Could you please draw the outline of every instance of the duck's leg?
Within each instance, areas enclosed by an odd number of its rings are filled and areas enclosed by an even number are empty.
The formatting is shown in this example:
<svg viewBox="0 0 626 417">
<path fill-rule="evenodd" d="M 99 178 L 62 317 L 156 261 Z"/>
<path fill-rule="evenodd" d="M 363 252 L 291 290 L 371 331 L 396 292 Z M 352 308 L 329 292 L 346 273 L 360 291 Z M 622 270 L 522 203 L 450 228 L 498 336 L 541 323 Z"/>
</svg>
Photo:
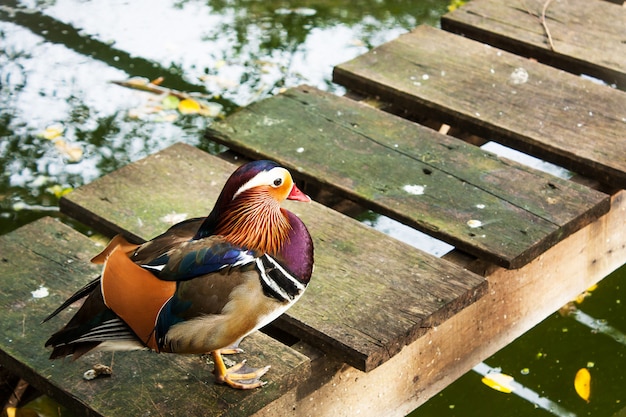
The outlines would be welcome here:
<svg viewBox="0 0 626 417">
<path fill-rule="evenodd" d="M 245 364 L 245 360 L 232 367 L 228 368 L 225 365 L 219 349 L 215 351 L 211 352 L 214 362 L 214 373 L 216 378 L 216 382 L 226 384 L 237 389 L 251 389 L 259 387 L 267 383 L 258 379 L 262 376 L 270 369 L 270 365 L 262 368 L 252 368 L 246 365 Z"/>
<path fill-rule="evenodd" d="M 223 355 L 228 355 L 244 353 L 243 349 L 239 348 L 239 342 L 237 342 L 227 347 L 220 349 L 219 352 Z"/>
</svg>

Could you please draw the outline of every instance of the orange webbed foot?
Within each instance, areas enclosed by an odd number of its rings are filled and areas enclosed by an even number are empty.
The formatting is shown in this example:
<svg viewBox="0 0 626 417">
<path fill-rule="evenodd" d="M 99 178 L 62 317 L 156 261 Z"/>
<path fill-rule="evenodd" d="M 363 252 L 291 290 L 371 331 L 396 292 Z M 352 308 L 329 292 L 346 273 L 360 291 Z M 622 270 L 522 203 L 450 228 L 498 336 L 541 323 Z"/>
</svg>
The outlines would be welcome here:
<svg viewBox="0 0 626 417">
<path fill-rule="evenodd" d="M 253 368 L 246 365 L 245 360 L 229 368 L 225 366 L 223 359 L 221 355 L 223 352 L 219 350 L 212 352 L 212 354 L 215 366 L 214 372 L 217 383 L 226 384 L 235 389 L 251 389 L 260 387 L 266 384 L 266 382 L 260 380 L 260 377 L 267 373 L 271 366 L 266 366 L 262 368 Z"/>
</svg>

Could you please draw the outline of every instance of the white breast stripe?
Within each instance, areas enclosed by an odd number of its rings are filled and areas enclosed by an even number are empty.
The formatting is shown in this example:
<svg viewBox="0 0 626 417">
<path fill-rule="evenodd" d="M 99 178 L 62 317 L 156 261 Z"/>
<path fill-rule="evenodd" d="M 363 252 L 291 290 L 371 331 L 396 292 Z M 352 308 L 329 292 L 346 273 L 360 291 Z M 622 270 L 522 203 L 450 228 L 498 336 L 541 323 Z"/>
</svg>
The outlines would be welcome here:
<svg viewBox="0 0 626 417">
<path fill-rule="evenodd" d="M 266 285 L 277 295 L 281 297 L 283 301 L 289 301 L 291 298 L 275 281 L 268 276 L 264 265 L 261 258 L 256 259 L 257 268 L 259 272 L 261 278 Z"/>
<path fill-rule="evenodd" d="M 268 259 L 276 269 L 278 269 L 301 293 L 306 287 L 306 286 L 301 283 L 298 279 L 294 277 L 288 272 L 277 262 L 271 257 L 269 255 L 265 255 L 266 259 Z"/>
<path fill-rule="evenodd" d="M 259 272 L 262 284 L 269 293 L 274 297 L 285 302 L 292 301 L 300 296 L 307 286 L 303 284 L 293 276 L 274 259 L 267 255 L 264 255 L 256 259 L 257 268 Z"/>
</svg>

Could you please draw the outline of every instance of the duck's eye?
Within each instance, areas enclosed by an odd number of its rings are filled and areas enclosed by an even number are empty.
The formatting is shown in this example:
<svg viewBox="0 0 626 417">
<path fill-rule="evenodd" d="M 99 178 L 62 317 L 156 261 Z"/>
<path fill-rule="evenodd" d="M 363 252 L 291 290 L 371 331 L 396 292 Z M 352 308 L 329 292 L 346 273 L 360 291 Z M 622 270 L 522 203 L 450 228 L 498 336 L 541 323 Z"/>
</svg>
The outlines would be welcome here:
<svg viewBox="0 0 626 417">
<path fill-rule="evenodd" d="M 274 187 L 278 187 L 282 185 L 283 183 L 283 179 L 281 178 L 276 178 L 273 182 Z"/>
</svg>

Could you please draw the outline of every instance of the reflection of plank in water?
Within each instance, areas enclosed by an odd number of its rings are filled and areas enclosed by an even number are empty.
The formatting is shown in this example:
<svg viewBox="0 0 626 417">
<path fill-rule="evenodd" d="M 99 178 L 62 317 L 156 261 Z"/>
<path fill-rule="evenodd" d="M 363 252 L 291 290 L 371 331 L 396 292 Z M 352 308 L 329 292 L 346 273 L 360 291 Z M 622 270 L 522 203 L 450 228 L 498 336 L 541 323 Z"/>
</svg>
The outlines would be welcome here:
<svg viewBox="0 0 626 417">
<path fill-rule="evenodd" d="M 541 396 L 534 391 L 524 386 L 513 379 L 509 383 L 512 393 L 525 400 L 559 417 L 576 417 L 576 414 L 569 411 L 557 403 L 547 398 Z M 483 362 L 481 362 L 472 369 L 474 371 L 483 376 L 488 376 L 489 374 L 500 373 L 500 369 L 491 367 Z"/>
<path fill-rule="evenodd" d="M 110 67 L 119 69 L 132 75 L 138 74 L 149 79 L 155 79 L 166 74 L 168 87 L 188 92 L 197 92 L 212 95 L 202 84 L 192 84 L 179 75 L 172 72 L 158 63 L 138 56 L 134 56 L 123 50 L 115 48 L 111 45 L 83 32 L 77 28 L 46 15 L 36 10 L 21 8 L 16 1 L 5 1 L 0 8 L 0 21 L 7 21 L 25 28 L 49 42 L 62 45 L 79 54 L 104 63 Z M 224 98 L 214 99 L 227 109 L 237 107 L 234 103 Z"/>
<path fill-rule="evenodd" d="M 575 309 L 569 313 L 569 316 L 573 318 L 578 322 L 588 327 L 593 331 L 607 335 L 619 343 L 626 346 L 626 334 L 608 324 L 604 320 L 595 318 L 578 309 Z"/>
</svg>

